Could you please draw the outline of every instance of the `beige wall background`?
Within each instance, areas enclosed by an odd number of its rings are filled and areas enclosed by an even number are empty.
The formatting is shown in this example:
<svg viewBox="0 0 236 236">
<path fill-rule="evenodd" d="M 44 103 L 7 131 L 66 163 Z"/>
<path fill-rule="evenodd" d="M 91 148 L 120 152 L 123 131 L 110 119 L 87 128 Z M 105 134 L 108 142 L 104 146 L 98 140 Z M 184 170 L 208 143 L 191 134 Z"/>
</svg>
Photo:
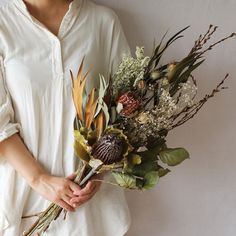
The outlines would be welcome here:
<svg viewBox="0 0 236 236">
<path fill-rule="evenodd" d="M 169 175 L 161 179 L 158 185 L 155 189 L 141 193 L 137 192 L 127 191 L 127 197 L 131 212 L 132 224 L 127 236 L 236 236 L 236 157 L 235 153 L 236 139 L 236 38 L 223 44 L 207 55 L 207 61 L 195 74 L 199 84 L 199 96 L 203 96 L 207 92 L 229 71 L 230 77 L 227 83 L 228 89 L 209 102 L 200 112 L 197 117 L 193 119 L 187 124 L 177 129 L 169 135 L 168 144 L 173 147 L 185 146 L 191 154 L 191 159 L 186 161 L 181 165 L 173 169 Z M 199 34 L 205 32 L 209 24 L 214 24 L 220 27 L 214 40 L 236 30 L 236 0 L 125 0 L 95 0 L 99 3 L 106 5 L 114 9 L 121 21 L 132 50 L 138 45 L 145 46 L 147 53 L 151 52 L 152 45 L 154 37 L 158 41 L 168 28 L 170 35 L 187 25 L 191 25 L 190 29 L 185 32 L 185 38 L 177 42 L 168 52 L 165 59 L 167 61 L 180 58 L 185 55 L 192 46 Z M 5 0 L 0 0 L 0 5 Z"/>
<path fill-rule="evenodd" d="M 209 91 L 229 71 L 230 77 L 227 83 L 229 89 L 218 95 L 203 108 L 198 115 L 187 124 L 177 129 L 170 134 L 168 142 L 171 147 L 185 146 L 191 154 L 191 159 L 173 169 L 169 175 L 161 179 L 157 187 L 153 190 L 142 193 L 128 191 L 127 196 L 133 220 L 131 228 L 127 235 L 128 236 L 236 236 L 236 157 L 235 152 L 236 142 L 236 38 L 221 45 L 207 55 L 207 61 L 195 74 L 199 84 L 199 97 Z M 179 41 L 169 49 L 165 60 L 168 61 L 180 58 L 187 53 L 200 33 L 205 32 L 209 24 L 219 25 L 219 29 L 216 35 L 215 40 L 231 32 L 236 31 L 236 0 L 230 0 L 96 0 L 96 2 L 106 5 L 114 9 L 121 21 L 132 50 L 138 45 L 144 45 L 148 53 L 151 53 L 152 44 L 154 37 L 158 41 L 168 28 L 170 35 L 187 25 L 191 25 L 190 29 L 185 32 L 185 38 Z"/>
</svg>

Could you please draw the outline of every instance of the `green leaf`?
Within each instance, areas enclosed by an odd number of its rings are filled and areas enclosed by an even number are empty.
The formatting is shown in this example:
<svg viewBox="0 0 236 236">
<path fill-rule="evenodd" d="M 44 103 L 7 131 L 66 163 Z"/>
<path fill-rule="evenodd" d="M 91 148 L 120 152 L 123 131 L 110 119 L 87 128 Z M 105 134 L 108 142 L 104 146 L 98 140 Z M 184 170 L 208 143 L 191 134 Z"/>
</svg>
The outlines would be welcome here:
<svg viewBox="0 0 236 236">
<path fill-rule="evenodd" d="M 136 177 L 135 179 L 132 175 L 116 172 L 112 172 L 112 174 L 116 181 L 119 185 L 119 186 L 132 189 L 137 188 L 136 185 Z"/>
<path fill-rule="evenodd" d="M 163 41 L 167 33 L 167 31 L 162 38 L 160 43 L 159 44 L 155 49 L 153 54 L 147 67 L 147 72 L 151 72 L 149 71 L 157 66 L 162 56 L 168 47 L 174 42 L 178 39 L 183 37 L 183 35 L 179 35 L 188 28 L 190 27 L 188 26 L 186 27 L 178 32 L 167 41 L 163 47 L 162 45 Z"/>
<path fill-rule="evenodd" d="M 199 67 L 205 60 L 204 58 L 203 60 L 202 60 L 195 64 L 191 66 L 182 74 L 181 75 L 178 79 L 179 83 L 181 83 L 186 82 L 189 77 L 193 71 Z"/>
<path fill-rule="evenodd" d="M 163 163 L 165 163 L 170 166 L 175 166 L 179 164 L 185 160 L 185 159 L 189 158 L 189 153 L 183 148 L 167 148 L 169 149 L 162 150 L 159 154 L 160 158 Z"/>
<path fill-rule="evenodd" d="M 149 150 L 147 150 L 145 151 L 136 153 L 141 156 L 143 161 L 147 160 L 151 161 L 150 160 L 154 161 L 158 159 L 157 156 L 158 153 L 154 152 L 156 151 Z"/>
<path fill-rule="evenodd" d="M 155 67 L 157 66 L 161 58 L 161 57 L 167 48 L 174 42 L 180 38 L 181 38 L 184 36 L 179 34 L 183 33 L 182 32 L 189 28 L 189 26 L 186 27 L 178 32 L 173 36 L 170 38 L 162 49 L 161 51 L 159 46 L 159 48 L 157 52 L 158 52 L 158 56 L 157 54 L 156 57 Z"/>
<path fill-rule="evenodd" d="M 158 171 L 159 178 L 160 177 L 162 177 L 169 173 L 171 171 L 168 169 L 160 168 Z"/>
<path fill-rule="evenodd" d="M 166 142 L 164 138 L 155 138 L 151 136 L 150 137 L 148 140 L 148 144 L 146 146 L 148 150 L 154 152 L 158 154 L 161 149 L 166 148 L 165 142 Z M 160 136 L 164 136 L 165 134 L 164 135 L 164 130 L 162 131 L 158 131 L 160 132 L 159 134 Z"/>
<path fill-rule="evenodd" d="M 171 96 L 173 96 L 178 90 L 179 84 L 182 83 L 186 82 L 190 76 L 192 72 L 202 64 L 205 60 L 201 60 L 201 61 L 191 66 L 188 66 L 190 67 L 178 77 L 174 83 L 174 84 L 171 89 L 170 92 Z"/>
<path fill-rule="evenodd" d="M 152 159 L 148 159 L 142 158 L 142 160 L 141 164 L 133 166 L 129 166 L 129 170 L 128 168 L 129 173 L 140 177 L 144 177 L 148 172 L 153 171 L 158 171 L 159 167 L 159 165 L 158 165 L 156 160 Z"/>
<path fill-rule="evenodd" d="M 145 175 L 144 180 L 145 178 L 145 183 L 143 187 L 144 189 L 148 189 L 152 188 L 157 184 L 159 179 L 159 175 L 158 171 L 153 171 L 149 172 Z"/>
<path fill-rule="evenodd" d="M 165 143 L 164 139 L 162 143 L 160 143 L 151 149 L 149 149 L 149 152 L 153 153 L 153 155 L 157 156 L 160 152 L 162 149 L 166 147 Z"/>
</svg>

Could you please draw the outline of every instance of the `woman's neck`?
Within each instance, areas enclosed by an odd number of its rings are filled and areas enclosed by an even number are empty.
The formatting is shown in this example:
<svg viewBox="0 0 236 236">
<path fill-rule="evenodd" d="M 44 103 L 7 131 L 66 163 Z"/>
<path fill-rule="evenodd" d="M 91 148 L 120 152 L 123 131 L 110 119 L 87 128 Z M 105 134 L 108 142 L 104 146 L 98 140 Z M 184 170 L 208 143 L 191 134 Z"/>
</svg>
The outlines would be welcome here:
<svg viewBox="0 0 236 236">
<path fill-rule="evenodd" d="M 42 12 L 49 11 L 54 9 L 54 10 L 58 8 L 58 9 L 62 7 L 64 5 L 69 3 L 67 2 L 72 2 L 69 0 L 24 0 L 24 1 L 28 8 L 35 10 L 33 11 Z"/>
<path fill-rule="evenodd" d="M 57 35 L 58 33 L 61 22 L 64 16 L 68 10 L 69 8 L 69 4 L 73 1 L 71 0 L 24 0 L 26 6 L 30 14 L 38 20 L 48 28 L 53 34 Z"/>
</svg>

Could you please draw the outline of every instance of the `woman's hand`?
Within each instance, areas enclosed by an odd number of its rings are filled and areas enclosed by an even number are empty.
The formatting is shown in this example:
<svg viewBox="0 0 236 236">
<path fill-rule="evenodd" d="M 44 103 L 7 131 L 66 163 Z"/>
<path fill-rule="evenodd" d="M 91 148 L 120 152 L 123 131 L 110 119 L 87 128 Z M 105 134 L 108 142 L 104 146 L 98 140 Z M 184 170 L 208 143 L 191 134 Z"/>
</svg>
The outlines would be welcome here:
<svg viewBox="0 0 236 236">
<path fill-rule="evenodd" d="M 75 211 L 75 207 L 72 205 L 74 205 L 71 201 L 71 199 L 75 198 L 77 196 L 73 193 L 79 193 L 81 188 L 76 184 L 69 178 L 65 178 L 53 176 L 46 174 L 42 174 L 35 182 L 31 184 L 31 187 L 41 195 L 48 200 L 55 203 L 65 209 L 69 211 Z"/>
<path fill-rule="evenodd" d="M 73 174 L 66 178 L 53 176 L 46 174 L 42 174 L 35 182 L 31 183 L 31 187 L 42 196 L 46 199 L 56 204 L 69 211 L 75 211 L 75 208 L 85 203 L 91 199 L 96 193 L 100 188 L 102 182 L 96 181 L 102 176 L 97 175 L 88 182 L 84 188 L 82 188 L 71 180 L 75 179 L 75 175 Z"/>
<path fill-rule="evenodd" d="M 15 134 L 10 137 L 1 143 L 0 148 L 0 155 L 3 155 L 16 171 L 25 178 L 26 181 L 32 188 L 46 199 L 57 204 L 63 208 L 69 211 L 74 211 L 76 206 L 80 205 L 89 200 L 98 190 L 101 184 L 97 182 L 89 182 L 85 188 L 81 189 L 78 185 L 73 182 L 71 177 L 65 178 L 52 176 L 48 174 L 32 155 L 27 148 L 21 138 L 18 134 Z"/>
<path fill-rule="evenodd" d="M 83 204 L 90 200 L 98 191 L 99 190 L 101 185 L 101 181 L 97 181 L 103 176 L 97 175 L 96 176 L 91 178 L 91 180 L 87 183 L 85 187 L 73 192 L 75 196 L 71 198 L 70 203 L 71 203 L 73 207 L 78 207 Z"/>
</svg>

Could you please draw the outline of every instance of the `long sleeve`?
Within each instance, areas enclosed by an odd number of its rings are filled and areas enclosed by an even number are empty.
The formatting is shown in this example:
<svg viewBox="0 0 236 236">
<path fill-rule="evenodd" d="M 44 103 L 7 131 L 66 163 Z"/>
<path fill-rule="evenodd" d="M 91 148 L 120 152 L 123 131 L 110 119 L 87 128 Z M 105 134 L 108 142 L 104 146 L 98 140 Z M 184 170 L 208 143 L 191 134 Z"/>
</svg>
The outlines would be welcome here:
<svg viewBox="0 0 236 236">
<path fill-rule="evenodd" d="M 1 142 L 6 139 L 20 130 L 20 126 L 19 124 L 14 122 L 14 111 L 12 105 L 10 96 L 8 91 L 7 90 L 6 84 L 4 78 L 4 72 L 3 59 L 0 55 L 0 142 Z"/>
</svg>

